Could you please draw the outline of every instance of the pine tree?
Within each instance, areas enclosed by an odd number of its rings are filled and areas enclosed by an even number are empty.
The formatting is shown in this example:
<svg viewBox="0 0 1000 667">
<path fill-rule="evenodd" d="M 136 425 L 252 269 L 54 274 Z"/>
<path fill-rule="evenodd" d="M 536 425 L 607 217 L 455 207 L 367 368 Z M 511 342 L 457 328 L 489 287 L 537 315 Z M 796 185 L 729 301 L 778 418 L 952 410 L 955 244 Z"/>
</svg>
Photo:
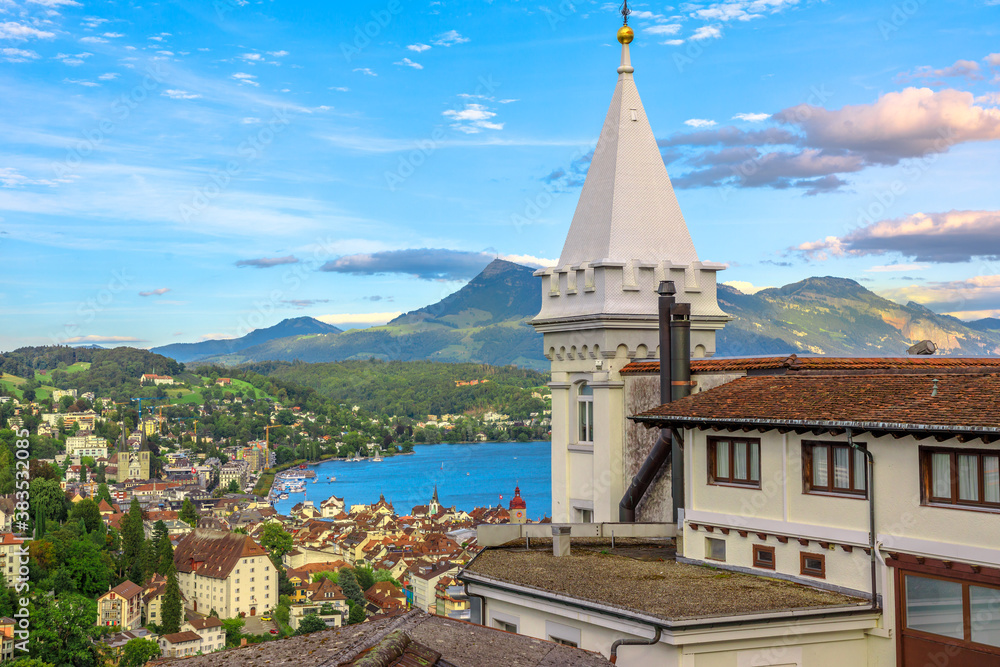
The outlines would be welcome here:
<svg viewBox="0 0 1000 667">
<path fill-rule="evenodd" d="M 365 599 L 354 573 L 348 569 L 344 569 L 339 572 L 338 578 L 340 587 L 347 598 L 363 608 L 365 603 Z"/>
<path fill-rule="evenodd" d="M 145 563 L 143 559 L 144 541 L 144 533 L 142 511 L 137 499 L 133 498 L 127 516 L 123 517 L 121 524 L 122 553 L 123 563 L 129 572 L 128 578 L 138 585 L 142 585 L 144 581 Z"/>
<path fill-rule="evenodd" d="M 106 484 L 102 482 L 98 488 L 98 490 L 94 498 L 95 502 L 99 504 L 102 499 L 107 501 L 109 505 L 112 504 L 112 498 L 109 490 Z"/>
<path fill-rule="evenodd" d="M 187 523 L 193 527 L 197 527 L 199 519 L 199 515 L 193 504 L 189 498 L 185 498 L 183 502 L 182 507 L 178 515 L 179 519 Z"/>
<path fill-rule="evenodd" d="M 157 562 L 156 572 L 161 575 L 168 576 L 175 571 L 173 552 L 173 548 L 168 534 L 165 531 L 157 543 L 156 550 L 156 564 Z"/>
<path fill-rule="evenodd" d="M 161 606 L 161 633 L 165 635 L 179 632 L 182 618 L 182 611 L 179 586 L 175 575 L 172 571 L 168 576 L 167 584 L 165 594 Z"/>
</svg>

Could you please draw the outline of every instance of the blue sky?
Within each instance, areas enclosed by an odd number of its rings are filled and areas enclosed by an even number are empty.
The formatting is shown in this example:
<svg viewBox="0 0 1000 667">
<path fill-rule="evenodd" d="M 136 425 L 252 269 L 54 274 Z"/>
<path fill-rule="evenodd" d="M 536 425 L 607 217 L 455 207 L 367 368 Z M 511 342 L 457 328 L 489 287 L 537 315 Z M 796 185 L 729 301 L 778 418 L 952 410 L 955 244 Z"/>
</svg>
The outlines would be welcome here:
<svg viewBox="0 0 1000 667">
<path fill-rule="evenodd" d="M 558 257 L 614 86 L 619 55 L 616 6 L 602 2 L 526 2 L 515 0 L 326 2 L 225 0 L 143 3 L 78 0 L 0 0 L 0 350 L 31 344 L 90 342 L 149 346 L 235 335 L 305 314 L 342 326 L 366 326 L 438 300 L 458 288 L 495 256 L 542 266 Z M 848 276 L 885 295 L 970 319 L 1000 313 L 1000 4 L 995 0 L 872 2 L 736 0 L 693 4 L 635 3 L 634 75 L 701 259 L 730 263 L 722 278 L 749 290 L 818 275 Z"/>
</svg>

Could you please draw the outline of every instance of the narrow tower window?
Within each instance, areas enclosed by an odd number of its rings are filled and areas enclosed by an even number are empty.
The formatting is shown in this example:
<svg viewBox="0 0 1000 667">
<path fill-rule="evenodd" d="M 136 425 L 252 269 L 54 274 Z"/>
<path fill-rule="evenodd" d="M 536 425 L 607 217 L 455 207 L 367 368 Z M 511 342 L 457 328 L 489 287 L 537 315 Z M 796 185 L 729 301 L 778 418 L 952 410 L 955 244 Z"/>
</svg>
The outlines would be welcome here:
<svg viewBox="0 0 1000 667">
<path fill-rule="evenodd" d="M 593 442 L 594 417 L 593 416 L 593 389 L 586 383 L 581 383 L 578 393 L 578 404 L 579 430 L 578 441 L 588 443 Z"/>
</svg>

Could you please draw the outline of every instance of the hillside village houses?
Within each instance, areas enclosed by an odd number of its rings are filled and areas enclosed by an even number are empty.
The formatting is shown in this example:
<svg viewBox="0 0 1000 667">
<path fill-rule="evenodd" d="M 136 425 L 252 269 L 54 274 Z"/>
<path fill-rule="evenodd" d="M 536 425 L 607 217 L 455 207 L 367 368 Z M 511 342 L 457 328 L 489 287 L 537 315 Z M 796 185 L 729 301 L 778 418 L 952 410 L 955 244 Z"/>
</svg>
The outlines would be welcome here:
<svg viewBox="0 0 1000 667">
<path fill-rule="evenodd" d="M 624 26 L 617 86 L 558 267 L 541 271 L 543 307 L 535 321 L 552 364 L 552 527 L 480 526 L 481 553 L 458 573 L 472 601 L 473 622 L 600 652 L 622 665 L 676 665 L 685 667 L 1000 666 L 1000 360 L 922 357 L 863 359 L 800 357 L 713 359 L 715 334 L 728 320 L 715 301 L 715 274 L 723 266 L 698 261 L 635 86 L 629 48 L 634 33 Z"/>
</svg>

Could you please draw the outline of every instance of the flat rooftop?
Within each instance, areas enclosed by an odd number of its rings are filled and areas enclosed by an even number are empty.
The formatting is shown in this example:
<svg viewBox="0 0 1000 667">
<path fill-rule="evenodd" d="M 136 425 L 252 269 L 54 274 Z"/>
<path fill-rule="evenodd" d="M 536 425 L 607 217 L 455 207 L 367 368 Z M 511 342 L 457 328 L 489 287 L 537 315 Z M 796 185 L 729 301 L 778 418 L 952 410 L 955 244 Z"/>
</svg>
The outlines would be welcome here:
<svg viewBox="0 0 1000 667">
<path fill-rule="evenodd" d="M 527 549 L 523 539 L 481 552 L 459 576 L 469 573 L 472 579 L 479 577 L 591 602 L 672 622 L 732 616 L 841 608 L 868 609 L 869 601 L 778 579 L 676 562 L 673 540 L 617 539 L 613 549 L 609 538 L 573 538 L 571 556 L 554 557 L 551 539 L 531 539 Z"/>
</svg>

